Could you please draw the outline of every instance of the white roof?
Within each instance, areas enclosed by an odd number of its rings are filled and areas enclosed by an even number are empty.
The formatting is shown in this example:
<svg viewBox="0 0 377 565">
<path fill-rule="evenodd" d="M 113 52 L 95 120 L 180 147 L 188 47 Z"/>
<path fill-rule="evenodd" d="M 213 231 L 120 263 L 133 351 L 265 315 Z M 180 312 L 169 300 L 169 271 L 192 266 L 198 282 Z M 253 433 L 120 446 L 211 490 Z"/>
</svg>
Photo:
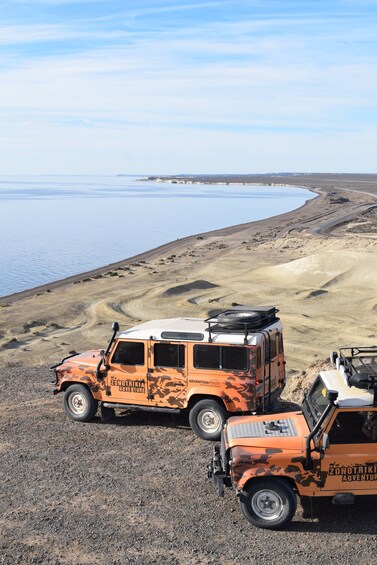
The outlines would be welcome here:
<svg viewBox="0 0 377 565">
<path fill-rule="evenodd" d="M 208 324 L 202 318 L 170 318 L 168 319 L 152 320 L 133 327 L 119 334 L 118 338 L 134 339 L 173 340 L 172 338 L 162 337 L 162 332 L 171 332 L 194 333 L 203 335 L 203 340 L 183 338 L 179 341 L 209 342 Z M 211 335 L 213 343 L 222 343 L 244 345 L 244 333 L 224 333 L 226 332 L 216 333 L 213 329 Z M 255 345 L 263 340 L 262 334 L 257 331 L 249 331 L 247 341 L 248 345 Z M 278 319 L 276 322 L 268 326 L 268 329 L 276 329 L 281 330 L 281 323 Z"/>
<path fill-rule="evenodd" d="M 335 369 L 321 372 L 319 373 L 325 385 L 328 390 L 336 390 L 338 393 L 338 397 L 337 402 L 340 407 L 350 407 L 373 406 L 374 399 L 374 395 L 373 391 L 358 388 L 354 386 L 348 386 L 344 375 L 339 370 Z"/>
</svg>

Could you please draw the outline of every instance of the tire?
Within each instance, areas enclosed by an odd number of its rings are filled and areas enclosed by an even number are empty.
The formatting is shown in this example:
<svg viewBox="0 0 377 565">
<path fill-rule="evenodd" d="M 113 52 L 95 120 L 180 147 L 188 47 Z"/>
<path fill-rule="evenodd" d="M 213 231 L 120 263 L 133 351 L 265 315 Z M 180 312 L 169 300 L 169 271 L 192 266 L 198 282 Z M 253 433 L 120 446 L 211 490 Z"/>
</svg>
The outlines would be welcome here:
<svg viewBox="0 0 377 565">
<path fill-rule="evenodd" d="M 98 401 L 94 399 L 89 390 L 83 385 L 79 384 L 75 384 L 68 387 L 64 395 L 64 407 L 67 414 L 74 421 L 86 422 L 92 420 L 97 411 Z"/>
<path fill-rule="evenodd" d="M 227 418 L 227 412 L 221 404 L 215 400 L 200 400 L 190 409 L 189 418 L 190 426 L 197 436 L 206 440 L 219 440 L 223 426 Z"/>
<path fill-rule="evenodd" d="M 242 493 L 240 498 L 241 508 L 246 518 L 254 525 L 260 528 L 275 530 L 282 528 L 291 521 L 296 511 L 297 505 L 296 496 L 291 487 L 283 480 L 279 478 L 268 478 L 264 479 L 255 479 L 250 482 Z"/>
<path fill-rule="evenodd" d="M 225 328 L 250 329 L 260 327 L 262 320 L 261 315 L 257 312 L 236 312 L 231 311 L 227 312 L 224 312 L 218 315 L 218 322 L 220 326 Z"/>
</svg>

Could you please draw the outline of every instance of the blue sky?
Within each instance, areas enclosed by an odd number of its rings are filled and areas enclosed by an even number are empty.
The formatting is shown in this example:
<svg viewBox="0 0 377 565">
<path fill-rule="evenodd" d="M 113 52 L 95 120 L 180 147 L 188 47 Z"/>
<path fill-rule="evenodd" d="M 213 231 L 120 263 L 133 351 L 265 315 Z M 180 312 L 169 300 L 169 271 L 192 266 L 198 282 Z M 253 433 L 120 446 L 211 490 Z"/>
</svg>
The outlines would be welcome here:
<svg viewBox="0 0 377 565">
<path fill-rule="evenodd" d="M 107 174 L 250 173 L 284 171 L 376 172 L 377 106 L 377 0 L 138 0 L 22 0 L 0 1 L 0 174 Z"/>
</svg>

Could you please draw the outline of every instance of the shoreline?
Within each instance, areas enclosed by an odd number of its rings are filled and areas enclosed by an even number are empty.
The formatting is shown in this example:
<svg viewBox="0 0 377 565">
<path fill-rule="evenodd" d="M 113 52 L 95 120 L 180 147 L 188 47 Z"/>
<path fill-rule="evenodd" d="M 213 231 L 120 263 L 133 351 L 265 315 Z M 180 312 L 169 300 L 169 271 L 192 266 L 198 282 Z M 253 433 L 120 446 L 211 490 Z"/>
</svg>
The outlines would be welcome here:
<svg viewBox="0 0 377 565">
<path fill-rule="evenodd" d="M 255 224 L 259 225 L 274 218 L 283 218 L 287 217 L 293 213 L 302 209 L 310 202 L 317 199 L 321 196 L 320 190 L 313 187 L 304 187 L 297 185 L 284 185 L 279 183 L 277 186 L 293 186 L 300 189 L 308 190 L 318 195 L 307 201 L 299 207 L 284 213 L 258 220 L 233 225 L 204 232 L 200 232 L 175 240 L 173 240 L 159 246 L 147 250 L 132 256 L 86 271 L 81 272 L 61 279 L 33 287 L 7 295 L 0 296 L 0 306 L 3 301 L 10 302 L 21 300 L 39 293 L 47 292 L 70 284 L 74 284 L 82 279 L 94 277 L 98 275 L 102 275 L 108 271 L 114 270 L 128 265 L 131 263 L 149 260 L 165 252 L 173 251 L 181 245 L 188 244 L 198 238 L 205 237 L 218 237 L 230 235 L 251 227 Z M 192 184 L 202 184 L 199 181 Z M 266 183 L 262 186 L 272 186 Z M 209 183 L 212 184 L 222 184 L 220 183 Z"/>
<path fill-rule="evenodd" d="M 328 354 L 329 350 L 350 344 L 372 345 L 376 342 L 375 315 L 377 300 L 374 289 L 377 272 L 377 174 L 376 181 L 372 186 L 334 186 L 334 179 L 326 179 L 316 187 L 305 186 L 318 195 L 298 208 L 286 213 L 256 221 L 189 236 L 108 265 L 4 297 L 0 299 L 0 360 L 4 366 L 32 366 L 54 364 L 74 350 L 79 351 L 101 348 L 108 342 L 111 322 L 117 321 L 123 329 L 151 319 L 186 316 L 204 318 L 215 310 L 228 309 L 232 303 L 262 305 L 273 304 L 279 309 L 284 328 L 288 375 L 297 374 Z M 298 186 L 304 186 L 302 179 L 294 177 Z"/>
<path fill-rule="evenodd" d="M 76 283 L 81 280 L 103 275 L 108 271 L 115 270 L 136 262 L 150 260 L 162 253 L 174 251 L 177 246 L 188 244 L 200 237 L 225 236 L 236 233 L 254 226 L 258 226 L 262 228 L 275 218 L 280 218 L 289 222 L 291 216 L 304 209 L 310 202 L 318 200 L 319 208 L 321 204 L 320 199 L 330 192 L 353 192 L 373 196 L 377 199 L 377 174 L 318 174 L 232 175 L 208 175 L 148 176 L 137 179 L 144 181 L 189 184 L 239 185 L 282 186 L 304 189 L 317 194 L 315 198 L 308 200 L 301 206 L 289 212 L 241 224 L 237 224 L 205 232 L 199 232 L 158 246 L 114 262 L 53 281 L 6 295 L 0 297 L 0 307 L 3 302 L 11 303 L 40 293 L 49 292 L 67 285 Z M 359 182 L 364 178 L 367 184 L 363 191 L 356 187 L 342 186 L 345 184 Z M 335 213 L 332 222 L 332 227 L 343 220 L 343 216 L 338 220 Z M 312 185 L 316 180 L 320 186 Z M 314 227 L 315 232 L 322 229 Z M 352 211 L 351 216 L 356 213 Z"/>
</svg>

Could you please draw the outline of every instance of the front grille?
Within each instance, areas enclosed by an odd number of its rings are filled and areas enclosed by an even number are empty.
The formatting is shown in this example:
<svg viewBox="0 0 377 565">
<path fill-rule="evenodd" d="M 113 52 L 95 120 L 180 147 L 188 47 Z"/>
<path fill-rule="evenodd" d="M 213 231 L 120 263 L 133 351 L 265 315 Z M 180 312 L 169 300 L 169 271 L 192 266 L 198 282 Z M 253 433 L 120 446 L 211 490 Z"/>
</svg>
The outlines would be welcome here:
<svg viewBox="0 0 377 565">
<path fill-rule="evenodd" d="M 226 429 L 224 429 L 222 434 L 221 435 L 220 455 L 222 467 L 223 470 L 228 477 L 229 474 L 228 463 L 228 459 L 225 440 Z"/>
</svg>

